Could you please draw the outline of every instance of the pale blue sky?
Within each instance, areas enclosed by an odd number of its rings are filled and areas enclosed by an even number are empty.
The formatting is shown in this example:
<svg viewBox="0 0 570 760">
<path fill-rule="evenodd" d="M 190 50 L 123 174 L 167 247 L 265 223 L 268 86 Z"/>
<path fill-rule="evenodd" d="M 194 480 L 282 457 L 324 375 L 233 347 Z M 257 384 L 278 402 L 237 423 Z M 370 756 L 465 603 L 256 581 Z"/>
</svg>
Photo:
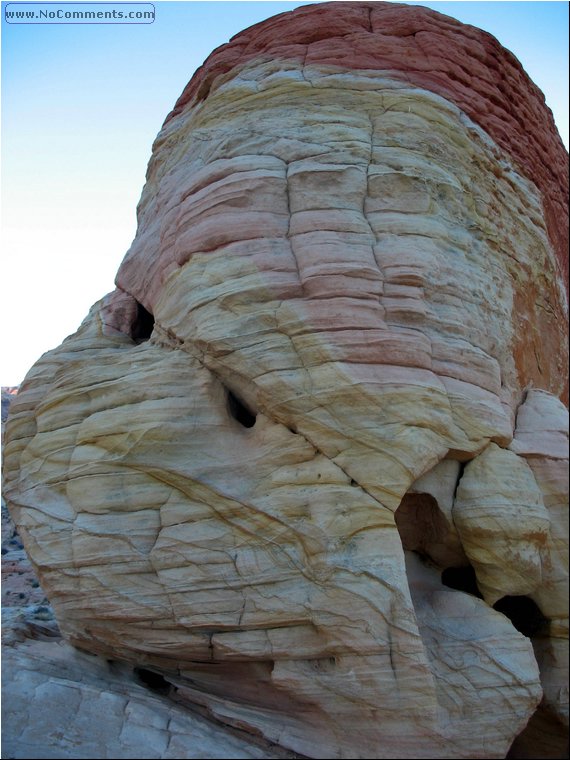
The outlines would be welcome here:
<svg viewBox="0 0 570 760">
<path fill-rule="evenodd" d="M 92 304 L 112 288 L 114 275 L 135 233 L 135 214 L 153 141 L 170 109 L 193 73 L 213 49 L 250 24 L 306 3 L 294 2 L 155 2 L 156 21 L 147 25 L 7 25 L 2 12 L 2 299 L 2 349 L 0 355 L 0 384 L 17 385 L 35 360 L 76 329 Z M 543 91 L 568 146 L 568 2 L 460 2 L 418 2 L 490 32 L 519 59 L 530 76 Z"/>
</svg>

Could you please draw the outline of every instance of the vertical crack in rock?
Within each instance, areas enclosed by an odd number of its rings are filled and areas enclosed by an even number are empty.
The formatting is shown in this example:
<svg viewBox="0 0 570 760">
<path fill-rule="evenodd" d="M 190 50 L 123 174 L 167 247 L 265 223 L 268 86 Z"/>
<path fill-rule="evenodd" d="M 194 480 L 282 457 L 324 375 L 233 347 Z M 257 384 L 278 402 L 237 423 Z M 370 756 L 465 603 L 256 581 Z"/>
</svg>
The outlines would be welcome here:
<svg viewBox="0 0 570 760">
<path fill-rule="evenodd" d="M 370 196 L 369 188 L 370 176 L 370 169 L 373 163 L 374 147 L 374 121 L 371 113 L 369 111 L 367 114 L 369 122 L 369 133 L 370 149 L 366 166 L 365 167 L 365 186 L 362 204 L 362 214 L 364 219 L 370 230 L 372 238 L 371 246 L 372 250 L 372 259 L 377 262 L 375 257 L 374 244 L 377 240 L 377 234 L 368 217 L 366 207 L 367 202 Z"/>
<path fill-rule="evenodd" d="M 304 283 L 295 249 L 295 244 L 291 234 L 291 226 L 292 214 L 289 180 L 290 163 L 286 163 L 285 172 L 285 181 L 286 185 L 285 189 L 287 205 L 287 215 L 288 213 L 287 230 L 285 236 L 288 242 L 292 257 L 295 265 L 302 295 L 305 289 Z"/>
</svg>

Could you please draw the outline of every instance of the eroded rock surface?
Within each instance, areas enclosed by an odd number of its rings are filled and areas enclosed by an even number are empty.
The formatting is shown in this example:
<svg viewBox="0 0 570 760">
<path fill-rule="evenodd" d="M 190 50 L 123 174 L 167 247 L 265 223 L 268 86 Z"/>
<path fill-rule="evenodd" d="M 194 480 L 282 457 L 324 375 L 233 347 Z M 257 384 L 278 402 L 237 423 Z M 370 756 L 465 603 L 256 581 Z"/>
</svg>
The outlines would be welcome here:
<svg viewBox="0 0 570 760">
<path fill-rule="evenodd" d="M 296 758 L 295 754 L 271 746 L 262 740 L 256 744 L 250 737 L 221 727 L 177 704 L 174 689 L 169 699 L 168 684 L 160 685 L 144 671 L 136 674 L 127 666 L 76 650 L 62 640 L 52 642 L 27 639 L 17 647 L 4 648 L 3 657 L 3 682 L 2 719 L 3 723 L 2 756 L 15 759 L 38 758 L 70 759 L 115 758 Z M 153 684 L 150 690 L 144 680 Z"/>
<path fill-rule="evenodd" d="M 138 233 L 118 273 L 116 290 L 95 304 L 76 333 L 32 367 L 13 407 L 5 453 L 7 498 L 65 637 L 82 648 L 162 673 L 187 703 L 200 705 L 217 718 L 310 757 L 495 758 L 511 752 L 548 752 L 543 719 L 555 725 L 559 752 L 568 715 L 561 645 L 567 635 L 567 445 L 564 425 L 567 367 L 564 219 L 567 182 L 565 154 L 541 95 L 509 53 L 487 34 L 425 9 L 381 3 L 333 3 L 299 9 L 247 30 L 213 54 L 193 78 L 156 139 L 138 212 Z M 517 620 L 528 596 L 532 621 Z"/>
<path fill-rule="evenodd" d="M 253 758 L 294 758 L 300 756 L 270 744 L 262 739 L 215 723 L 196 711 L 189 712 L 187 705 L 178 702 L 176 689 L 155 673 L 77 650 L 62 640 L 53 612 L 21 547 L 20 539 L 3 503 L 2 517 L 2 757 L 19 759 L 34 758 Z"/>
</svg>

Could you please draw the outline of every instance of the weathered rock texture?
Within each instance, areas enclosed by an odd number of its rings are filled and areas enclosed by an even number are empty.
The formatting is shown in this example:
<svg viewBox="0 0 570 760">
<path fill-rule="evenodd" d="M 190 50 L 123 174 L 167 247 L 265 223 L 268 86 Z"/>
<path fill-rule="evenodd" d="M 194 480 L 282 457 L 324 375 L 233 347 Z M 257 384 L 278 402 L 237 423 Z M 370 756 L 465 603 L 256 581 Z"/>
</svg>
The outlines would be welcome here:
<svg viewBox="0 0 570 760">
<path fill-rule="evenodd" d="M 517 735 L 513 756 L 563 756 L 568 709 L 563 641 L 567 640 L 567 411 L 567 360 L 565 270 L 566 157 L 544 100 L 513 57 L 487 34 L 423 8 L 386 4 L 335 3 L 302 8 L 247 30 L 213 54 L 190 82 L 155 142 L 138 214 L 138 234 L 117 275 L 117 289 L 95 305 L 75 335 L 37 361 L 15 401 L 6 448 L 7 499 L 65 636 L 83 648 L 159 671 L 178 687 L 179 698 L 204 706 L 213 715 L 310 757 L 493 758 L 504 756 Z"/>
<path fill-rule="evenodd" d="M 189 714 L 187 705 L 177 703 L 176 689 L 151 672 L 77 650 L 62 640 L 53 612 L 42 591 L 24 552 L 8 512 L 2 503 L 2 758 L 21 758 L 174 758 L 294 758 L 299 756 L 251 735 L 217 724 L 195 711 Z"/>
<path fill-rule="evenodd" d="M 217 725 L 169 699 L 167 684 L 149 690 L 143 679 L 153 680 L 144 671 L 137 680 L 128 666 L 77 651 L 61 640 L 26 639 L 17 647 L 5 647 L 3 655 L 3 681 L 5 689 L 2 705 L 2 756 L 8 758 L 52 758 L 59 760 L 91 758 L 211 758 L 217 760 L 221 758 L 296 758 L 296 754 L 272 747 L 262 740 L 256 743 L 248 736 Z"/>
</svg>

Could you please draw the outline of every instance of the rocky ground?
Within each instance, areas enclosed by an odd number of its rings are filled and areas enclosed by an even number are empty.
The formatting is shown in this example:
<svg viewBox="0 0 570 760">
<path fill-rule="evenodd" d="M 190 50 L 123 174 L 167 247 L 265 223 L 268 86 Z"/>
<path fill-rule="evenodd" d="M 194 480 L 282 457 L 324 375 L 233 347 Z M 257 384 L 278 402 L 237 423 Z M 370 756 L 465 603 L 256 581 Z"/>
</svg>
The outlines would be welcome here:
<svg viewBox="0 0 570 760">
<path fill-rule="evenodd" d="M 3 499 L 1 509 L 1 544 L 2 564 L 1 575 L 2 583 L 1 588 L 3 636 L 11 635 L 10 630 L 12 626 L 7 624 L 7 620 L 13 621 L 24 616 L 31 621 L 36 620 L 40 622 L 53 621 L 53 614 L 25 552 L 23 545 Z M 2 388 L 2 434 L 8 413 L 10 401 L 17 389 L 13 388 Z"/>
<path fill-rule="evenodd" d="M 25 614 L 31 618 L 39 615 L 44 619 L 53 617 L 46 598 L 24 550 L 23 545 L 5 504 L 2 498 L 1 513 L 1 542 L 2 568 L 1 572 L 2 584 L 1 588 L 3 627 L 4 633 L 5 618 L 14 619 L 25 610 Z M 2 388 L 2 435 L 9 410 L 10 401 L 17 389 L 13 388 Z"/>
<path fill-rule="evenodd" d="M 22 608 L 37 610 L 36 614 L 45 615 L 49 613 L 49 604 L 28 559 L 17 531 L 11 519 L 3 499 L 2 501 L 1 515 L 2 555 L 2 588 L 1 592 L 3 613 L 6 610 L 18 610 Z"/>
</svg>

